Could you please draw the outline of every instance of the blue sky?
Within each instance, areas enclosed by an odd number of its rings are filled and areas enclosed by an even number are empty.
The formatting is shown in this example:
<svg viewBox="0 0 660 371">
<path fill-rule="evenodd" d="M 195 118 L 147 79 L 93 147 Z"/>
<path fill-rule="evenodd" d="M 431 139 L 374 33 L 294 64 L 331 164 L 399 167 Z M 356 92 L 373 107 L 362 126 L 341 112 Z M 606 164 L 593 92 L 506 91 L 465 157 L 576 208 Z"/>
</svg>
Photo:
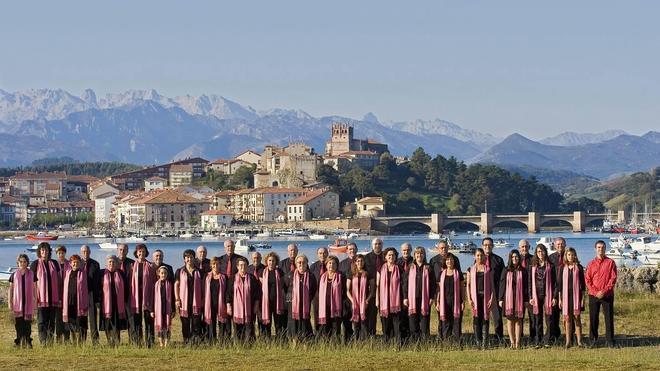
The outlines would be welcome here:
<svg viewBox="0 0 660 371">
<path fill-rule="evenodd" d="M 315 116 L 335 114 L 358 118 L 372 110 L 381 121 L 442 118 L 468 128 L 503 136 L 515 132 L 537 139 L 568 130 L 582 132 L 623 129 L 636 134 L 659 129 L 660 67 L 660 3 L 648 1 L 551 1 L 427 1 L 412 2 L 362 1 L 266 1 L 262 2 L 178 1 L 17 1 L 4 3 L 0 12 L 0 88 L 11 91 L 40 87 L 63 88 L 79 95 L 88 86 L 100 93 L 153 88 L 166 95 L 215 93 L 257 109 L 300 108 Z"/>
</svg>

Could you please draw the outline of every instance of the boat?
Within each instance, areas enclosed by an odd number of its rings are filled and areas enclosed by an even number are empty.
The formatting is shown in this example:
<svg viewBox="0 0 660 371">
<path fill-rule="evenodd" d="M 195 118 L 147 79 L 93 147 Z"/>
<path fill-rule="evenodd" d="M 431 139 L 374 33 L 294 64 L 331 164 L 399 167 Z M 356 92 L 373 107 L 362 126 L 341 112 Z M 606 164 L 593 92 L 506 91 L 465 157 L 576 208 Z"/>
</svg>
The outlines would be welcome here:
<svg viewBox="0 0 660 371">
<path fill-rule="evenodd" d="M 497 248 L 506 248 L 511 247 L 514 245 L 504 239 L 499 239 L 494 242 L 494 247 Z"/>
<path fill-rule="evenodd" d="M 654 253 L 640 254 L 637 258 L 643 265 L 648 266 L 656 266 L 660 265 L 660 252 L 659 252 Z"/>
<path fill-rule="evenodd" d="M 8 281 L 10 277 L 17 269 L 16 267 L 10 267 L 0 271 L 0 281 Z"/>
<path fill-rule="evenodd" d="M 36 244 L 34 245 L 33 245 L 27 248 L 28 251 L 36 252 L 38 249 L 38 245 Z"/>
<path fill-rule="evenodd" d="M 4 238 L 4 241 L 13 241 L 13 239 L 11 238 Z"/>
<path fill-rule="evenodd" d="M 235 243 L 235 252 L 244 252 L 244 253 L 248 252 L 255 251 L 255 247 L 249 244 L 248 243 L 248 239 L 238 239 Z"/>
<path fill-rule="evenodd" d="M 177 237 L 184 239 L 191 239 L 195 237 L 195 234 L 188 232 L 181 234 Z"/>
<path fill-rule="evenodd" d="M 204 241 L 212 241 L 219 240 L 219 237 L 213 234 L 209 233 L 204 233 L 203 235 L 202 233 L 201 240 Z"/>
<path fill-rule="evenodd" d="M 310 240 L 323 240 L 327 238 L 327 235 L 321 234 L 310 234 L 309 237 Z"/>
<path fill-rule="evenodd" d="M 628 239 L 627 240 L 623 234 L 622 234 L 616 237 L 610 237 L 609 240 L 610 246 L 616 248 L 623 249 L 627 247 L 630 248 L 630 245 Z"/>
<path fill-rule="evenodd" d="M 481 236 L 484 234 L 480 231 L 475 231 L 471 234 L 473 234 L 473 236 Z"/>
<path fill-rule="evenodd" d="M 52 241 L 57 240 L 59 236 L 57 235 L 48 235 L 47 232 L 40 232 L 35 235 L 27 235 L 25 236 L 26 240 L 31 241 Z"/>
<path fill-rule="evenodd" d="M 298 230 L 286 229 L 278 232 L 277 235 L 283 237 L 307 237 L 308 235 L 309 234 L 302 230 Z"/>
<path fill-rule="evenodd" d="M 625 249 L 624 249 L 616 247 L 612 247 L 606 252 L 606 256 L 607 256 L 614 259 L 615 258 L 625 258 L 636 259 L 639 255 L 639 253 L 635 250 L 629 249 L 631 248 Z"/>
<path fill-rule="evenodd" d="M 272 247 L 272 245 L 267 243 L 262 242 L 260 243 L 251 244 L 250 246 L 256 249 L 271 249 Z"/>
<path fill-rule="evenodd" d="M 123 238 L 122 241 L 127 242 L 146 242 L 146 238 L 145 237 L 135 236 L 128 236 L 130 237 Z"/>
<path fill-rule="evenodd" d="M 440 239 L 442 235 L 439 233 L 433 232 L 429 232 L 428 235 L 428 239 L 438 240 Z"/>
<path fill-rule="evenodd" d="M 99 244 L 100 249 L 106 250 L 117 249 L 117 243 L 113 242 L 104 242 Z"/>
<path fill-rule="evenodd" d="M 334 244 L 329 244 L 328 247 L 329 251 L 335 253 L 345 253 L 347 250 L 348 244 L 348 240 L 343 238 L 339 238 L 335 240 Z"/>
<path fill-rule="evenodd" d="M 476 244 L 471 241 L 467 242 L 461 243 L 458 246 L 458 253 L 469 254 L 474 254 L 477 248 Z"/>
<path fill-rule="evenodd" d="M 552 238 L 548 236 L 545 236 L 536 241 L 536 245 L 538 245 L 540 244 L 545 246 L 548 252 L 553 251 L 554 251 L 554 247 Z"/>
<path fill-rule="evenodd" d="M 26 236 L 14 236 L 13 239 L 16 240 L 22 240 L 26 238 Z"/>
<path fill-rule="evenodd" d="M 109 235 L 105 234 L 92 234 L 92 238 L 101 239 L 109 238 Z"/>
<path fill-rule="evenodd" d="M 255 233 L 255 237 L 260 238 L 269 238 L 274 236 L 273 232 L 270 230 L 265 230 L 263 231 L 256 234 Z"/>
<path fill-rule="evenodd" d="M 630 241 L 630 247 L 634 250 L 638 251 L 640 253 L 655 253 L 660 252 L 660 238 L 653 241 L 651 237 L 647 236 L 642 236 L 644 237 L 639 237 L 635 238 L 631 243 Z"/>
</svg>

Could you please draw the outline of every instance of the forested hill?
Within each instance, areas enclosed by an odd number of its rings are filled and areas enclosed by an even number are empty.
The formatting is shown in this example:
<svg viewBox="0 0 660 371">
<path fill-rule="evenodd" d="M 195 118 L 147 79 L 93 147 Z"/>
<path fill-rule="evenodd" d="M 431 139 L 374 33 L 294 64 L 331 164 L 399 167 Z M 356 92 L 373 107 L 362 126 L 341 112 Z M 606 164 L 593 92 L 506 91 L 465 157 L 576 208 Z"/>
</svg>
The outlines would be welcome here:
<svg viewBox="0 0 660 371">
<path fill-rule="evenodd" d="M 85 162 L 81 163 L 67 157 L 62 158 L 52 158 L 35 161 L 29 166 L 20 166 L 16 167 L 0 168 L 0 177 L 9 177 L 19 172 L 66 172 L 67 175 L 88 175 L 100 178 L 120 173 L 136 170 L 142 168 L 142 166 L 127 163 L 115 162 Z"/>
</svg>

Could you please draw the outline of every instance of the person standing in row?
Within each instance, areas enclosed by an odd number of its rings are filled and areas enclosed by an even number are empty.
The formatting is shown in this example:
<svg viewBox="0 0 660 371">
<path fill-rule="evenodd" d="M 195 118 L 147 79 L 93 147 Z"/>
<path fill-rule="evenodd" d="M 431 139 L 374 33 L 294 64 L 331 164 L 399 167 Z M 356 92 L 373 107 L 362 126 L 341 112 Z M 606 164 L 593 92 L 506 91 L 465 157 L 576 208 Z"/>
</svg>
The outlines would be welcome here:
<svg viewBox="0 0 660 371">
<path fill-rule="evenodd" d="M 114 347 L 118 346 L 120 342 L 120 334 L 122 330 L 128 329 L 127 320 L 127 311 L 126 304 L 128 300 L 130 291 L 125 274 L 118 269 L 119 265 L 118 259 L 115 255 L 111 255 L 106 258 L 106 268 L 100 272 L 100 300 L 102 311 L 101 330 L 105 330 L 107 342 L 109 346 Z"/>
<path fill-rule="evenodd" d="M 285 274 L 292 273 L 296 270 L 296 258 L 298 254 L 298 246 L 294 243 L 290 243 L 287 247 L 287 253 L 288 257 L 280 261 L 279 267 L 281 271 L 285 273 Z"/>
<path fill-rule="evenodd" d="M 357 246 L 353 241 L 347 244 L 347 258 L 343 260 L 339 263 L 339 270 L 344 278 L 346 279 L 351 276 L 353 263 L 358 251 Z M 352 305 L 347 295 L 344 301 L 343 317 L 344 339 L 345 343 L 353 338 L 353 324 L 352 320 L 353 314 Z M 349 292 L 351 286 L 347 286 Z"/>
<path fill-rule="evenodd" d="M 318 283 L 315 278 L 311 273 L 308 266 L 308 258 L 304 255 L 298 255 L 295 259 L 296 269 L 292 272 L 286 273 L 287 281 L 287 289 L 288 321 L 288 331 L 289 337 L 298 341 L 302 341 L 313 337 L 313 332 L 311 324 L 311 314 L 312 302 L 318 287 Z"/>
<path fill-rule="evenodd" d="M 434 301 L 436 288 L 436 284 L 433 272 L 431 267 L 426 261 L 426 253 L 423 247 L 415 248 L 413 261 L 408 266 L 401 269 L 401 274 L 404 274 L 402 289 L 404 297 L 403 304 L 405 308 L 403 310 L 407 315 L 401 317 L 407 319 L 408 323 L 402 324 L 401 327 L 406 328 L 411 340 L 427 340 L 430 336 L 430 314 Z"/>
<path fill-rule="evenodd" d="M 617 279 L 617 270 L 615 262 L 605 255 L 606 251 L 606 245 L 604 241 L 600 240 L 595 243 L 596 257 L 588 264 L 585 275 L 586 285 L 588 289 L 590 334 L 589 332 L 591 346 L 595 346 L 598 337 L 599 317 L 599 313 L 602 306 L 605 321 L 606 339 L 607 346 L 612 348 L 616 346 L 614 339 L 614 289 Z"/>
<path fill-rule="evenodd" d="M 227 277 L 220 271 L 220 260 L 217 256 L 210 260 L 211 271 L 206 275 L 205 280 L 204 299 L 205 297 L 204 312 L 204 320 L 207 326 L 206 332 L 210 345 L 219 340 L 224 343 L 230 339 L 231 329 L 231 324 L 228 320 L 227 309 Z"/>
<path fill-rule="evenodd" d="M 351 321 L 353 329 L 352 334 L 352 338 L 354 341 L 367 339 L 368 335 L 367 322 L 367 310 L 369 303 L 375 295 L 376 289 L 375 277 L 370 277 L 366 269 L 365 257 L 362 255 L 356 255 L 353 259 L 352 269 L 346 276 L 347 295 L 351 310 Z"/>
<path fill-rule="evenodd" d="M 89 281 L 88 277 L 85 271 L 80 269 L 81 263 L 81 258 L 75 254 L 70 257 L 70 269 L 64 274 L 63 287 L 63 300 L 62 313 L 64 325 L 66 326 L 74 345 L 81 345 L 86 341 L 87 333 L 89 305 L 94 305 L 94 303 L 89 301 L 89 286 L 94 283 Z"/>
<path fill-rule="evenodd" d="M 62 299 L 63 297 L 63 290 L 64 276 L 71 268 L 70 264 L 66 257 L 67 249 L 64 245 L 58 245 L 55 250 L 57 258 L 57 262 L 59 270 L 59 294 Z M 55 337 L 56 343 L 60 344 L 64 342 L 68 342 L 70 338 L 70 333 L 67 326 L 63 320 L 63 316 L 64 300 L 63 301 L 63 306 L 56 309 L 56 316 Z"/>
<path fill-rule="evenodd" d="M 154 286 L 154 306 L 151 315 L 155 329 L 155 335 L 158 339 L 160 348 L 167 347 L 170 340 L 172 319 L 174 311 L 173 286 L 169 278 L 169 271 L 166 266 L 162 266 L 157 269 L 158 278 Z"/>
<path fill-rule="evenodd" d="M 566 242 L 563 237 L 556 237 L 553 242 L 553 247 L 555 252 L 548 256 L 548 260 L 550 261 L 556 272 L 556 276 L 558 277 L 564 264 L 565 256 Z M 555 341 L 559 341 L 561 334 L 560 323 L 564 323 L 560 319 L 560 310 L 559 306 L 553 306 L 552 319 L 549 330 L 551 340 Z"/>
<path fill-rule="evenodd" d="M 17 258 L 17 263 L 18 269 L 9 277 L 8 301 L 9 309 L 15 321 L 16 338 L 14 342 L 14 347 L 32 348 L 31 327 L 34 311 L 36 307 L 37 285 L 37 278 L 33 271 L 28 269 L 29 259 L 26 254 L 20 254 Z"/>
<path fill-rule="evenodd" d="M 440 339 L 447 340 L 460 341 L 462 326 L 462 315 L 464 308 L 465 289 L 463 283 L 464 277 L 458 268 L 458 258 L 449 252 L 443 260 L 443 265 L 439 268 L 442 270 L 437 285 L 437 294 L 436 307 L 438 314 L 438 334 Z"/>
<path fill-rule="evenodd" d="M 384 250 L 385 261 L 377 275 L 377 280 L 378 294 L 376 299 L 381 319 L 381 323 L 384 339 L 387 341 L 394 341 L 396 345 L 401 343 L 400 326 L 400 314 L 403 297 L 402 284 L 402 274 L 396 262 L 397 258 L 397 253 L 396 249 L 391 247 Z"/>
<path fill-rule="evenodd" d="M 228 305 L 228 314 L 232 316 L 235 332 L 235 339 L 242 342 L 254 341 L 255 337 L 254 324 L 255 318 L 261 297 L 260 283 L 258 279 L 247 273 L 248 262 L 245 258 L 241 257 L 236 260 L 237 272 L 229 282 L 227 301 Z"/>
<path fill-rule="evenodd" d="M 402 283 L 406 281 L 407 275 L 409 270 L 413 264 L 412 249 L 412 245 L 407 242 L 400 245 L 401 255 L 397 260 L 397 264 L 399 267 L 401 274 Z M 400 317 L 399 321 L 400 325 L 400 334 L 402 342 L 406 342 L 410 336 L 409 317 L 407 308 L 403 308 L 400 313 Z M 405 299 L 407 291 L 403 290 L 403 295 Z"/>
<path fill-rule="evenodd" d="M 501 274 L 504 269 L 504 262 L 501 257 L 493 253 L 494 242 L 493 244 L 493 238 L 487 237 L 482 240 L 482 247 L 485 253 L 486 258 L 485 263 L 489 270 L 492 271 L 493 279 L 493 291 L 495 299 L 490 307 L 491 313 L 491 321 L 494 326 L 494 334 L 497 342 L 501 344 L 504 340 L 503 331 L 503 316 L 502 309 L 499 305 L 497 298 L 499 291 Z"/>
<path fill-rule="evenodd" d="M 153 251 L 152 258 L 152 262 L 155 269 L 157 270 L 164 266 L 168 272 L 167 279 L 173 286 L 175 279 L 174 271 L 171 265 L 164 263 L 164 254 L 162 250 L 158 249 Z"/>
<path fill-rule="evenodd" d="M 500 307 L 504 310 L 504 315 L 507 319 L 507 330 L 510 340 L 512 349 L 519 349 L 524 317 L 525 306 L 529 300 L 527 286 L 528 280 L 527 271 L 521 266 L 521 257 L 519 251 L 514 249 L 509 254 L 507 266 L 502 273 L 500 281 L 499 302 Z"/>
<path fill-rule="evenodd" d="M 208 252 L 206 246 L 202 245 L 199 245 L 196 250 L 196 265 L 203 277 L 210 271 L 210 261 L 207 257 Z"/>
<path fill-rule="evenodd" d="M 475 252 L 475 264 L 468 269 L 467 282 L 467 301 L 472 310 L 473 322 L 473 331 L 476 345 L 484 349 L 488 348 L 489 334 L 489 320 L 492 306 L 495 306 L 494 284 L 493 273 L 487 265 L 485 251 L 481 248 L 477 248 Z"/>
<path fill-rule="evenodd" d="M 446 240 L 441 240 L 436 244 L 436 248 L 439 253 L 432 258 L 428 261 L 436 275 L 436 280 L 439 280 L 439 274 L 443 271 L 444 261 L 449 254 L 448 250 L 450 246 Z M 460 263 L 457 259 L 455 267 L 459 272 L 462 272 Z"/>
<path fill-rule="evenodd" d="M 195 345 L 200 342 L 201 330 L 201 317 L 204 303 L 202 299 L 202 289 L 203 285 L 201 273 L 195 265 L 195 252 L 190 249 L 186 249 L 183 254 L 184 265 L 175 272 L 175 305 L 179 310 L 179 314 L 181 321 L 182 333 L 184 344 L 191 344 Z"/>
<path fill-rule="evenodd" d="M 87 328 L 89 329 L 93 346 L 94 345 L 98 345 L 99 341 L 99 312 L 97 307 L 100 301 L 99 298 L 100 293 L 98 289 L 100 277 L 100 265 L 96 260 L 92 259 L 90 249 L 88 245 L 82 245 L 80 249 L 81 257 L 81 270 L 87 275 L 88 281 L 88 297 L 89 305 L 87 317 L 88 319 L 88 323 Z"/>
<path fill-rule="evenodd" d="M 582 346 L 581 339 L 581 313 L 584 307 L 583 301 L 585 288 L 585 281 L 583 268 L 577 257 L 576 251 L 572 248 L 568 248 L 565 255 L 565 260 L 558 277 L 557 287 L 559 300 L 559 306 L 562 311 L 562 316 L 564 321 L 565 335 L 566 340 L 565 347 L 567 348 L 571 346 L 574 331 L 573 326 L 575 327 L 576 340 L 578 346 Z"/>
<path fill-rule="evenodd" d="M 320 278 L 326 271 L 326 261 L 328 257 L 328 249 L 325 247 L 321 247 L 317 249 L 317 261 L 313 263 L 310 267 L 310 273 L 315 277 L 316 282 L 320 282 Z M 319 329 L 319 320 L 318 316 L 319 310 L 319 290 L 317 290 L 317 294 L 313 301 L 313 306 L 314 318 L 313 322 L 315 331 L 318 333 Z"/>
<path fill-rule="evenodd" d="M 252 260 L 252 264 L 248 266 L 248 274 L 254 275 L 256 278 L 260 280 L 263 274 L 263 272 L 266 266 L 262 263 L 262 256 L 260 252 L 256 251 L 254 252 L 253 252 L 251 256 Z"/>
<path fill-rule="evenodd" d="M 542 244 L 537 244 L 535 255 L 532 261 L 529 276 L 529 282 L 528 286 L 532 318 L 530 318 L 534 328 L 533 335 L 531 339 L 537 349 L 542 345 L 545 347 L 550 347 L 550 331 L 552 319 L 552 310 L 557 304 L 555 292 L 556 271 L 548 259 L 546 246 Z M 544 331 L 544 318 L 546 326 Z"/>
<path fill-rule="evenodd" d="M 365 256 L 366 269 L 370 277 L 376 278 L 378 273 L 385 261 L 383 251 L 383 241 L 379 238 L 374 238 L 371 242 L 372 250 L 368 253 Z M 378 314 L 378 309 L 376 303 L 378 295 L 374 295 L 374 296 L 369 303 L 366 314 L 367 318 L 367 327 L 368 335 L 372 337 L 376 335 L 376 326 Z"/>
<path fill-rule="evenodd" d="M 149 348 L 153 345 L 154 337 L 154 324 L 151 315 L 153 310 L 154 288 L 156 277 L 155 269 L 152 264 L 146 260 L 149 254 L 146 244 L 137 244 L 133 254 L 136 259 L 132 265 L 129 277 L 130 281 L 130 308 L 133 318 L 133 328 L 131 329 L 132 343 L 139 345 L 144 344 Z"/>
<path fill-rule="evenodd" d="M 225 254 L 220 257 L 220 271 L 225 275 L 228 285 L 233 284 L 233 279 L 238 269 L 237 264 L 238 260 L 244 259 L 242 256 L 235 254 L 235 244 L 233 240 L 228 239 L 223 242 Z M 231 326 L 226 326 L 220 329 L 225 331 L 225 333 L 219 333 L 218 336 L 222 338 L 231 338 Z M 228 323 L 232 323 L 232 315 L 228 311 Z"/>
<path fill-rule="evenodd" d="M 133 344 L 134 337 L 132 334 L 134 328 L 135 328 L 133 315 L 130 303 L 130 288 L 131 274 L 133 266 L 134 260 L 128 257 L 128 253 L 129 249 L 128 245 L 124 243 L 117 244 L 118 269 L 123 273 L 127 282 L 129 294 L 127 297 L 127 301 L 124 305 L 126 312 L 126 319 L 128 324 L 129 336 L 129 341 Z"/>
<path fill-rule="evenodd" d="M 528 278 L 530 276 L 531 262 L 532 264 L 533 254 L 530 254 L 530 242 L 526 239 L 521 239 L 518 243 L 518 250 L 520 253 L 520 263 L 523 269 L 526 270 Z M 528 331 L 530 339 L 535 338 L 534 328 L 532 318 L 533 318 L 532 307 L 526 304 L 526 311 L 528 315 L 529 319 Z M 524 337 L 524 321 L 523 324 L 523 331 L 520 337 Z"/>
<path fill-rule="evenodd" d="M 338 270 L 339 262 L 337 256 L 328 256 L 325 261 L 325 271 L 321 276 L 319 280 L 318 301 L 318 336 L 328 339 L 339 339 L 341 332 L 343 305 L 343 300 L 345 293 L 345 283 L 342 275 Z"/>
<path fill-rule="evenodd" d="M 261 278 L 261 293 L 262 291 L 260 314 L 260 335 L 266 338 L 271 338 L 271 328 L 274 324 L 276 337 L 283 338 L 286 330 L 286 316 L 285 299 L 286 283 L 283 272 L 278 268 L 279 264 L 279 258 L 276 253 L 270 252 L 266 257 L 266 266 L 263 270 Z"/>
<path fill-rule="evenodd" d="M 59 272 L 59 266 L 56 261 L 51 259 L 51 246 L 46 242 L 41 242 L 38 247 L 37 252 L 38 259 L 32 263 L 30 268 L 37 278 L 37 311 L 39 339 L 42 346 L 51 345 L 52 343 L 55 330 L 57 309 L 61 307 L 62 303 L 59 284 L 60 279 Z"/>
</svg>

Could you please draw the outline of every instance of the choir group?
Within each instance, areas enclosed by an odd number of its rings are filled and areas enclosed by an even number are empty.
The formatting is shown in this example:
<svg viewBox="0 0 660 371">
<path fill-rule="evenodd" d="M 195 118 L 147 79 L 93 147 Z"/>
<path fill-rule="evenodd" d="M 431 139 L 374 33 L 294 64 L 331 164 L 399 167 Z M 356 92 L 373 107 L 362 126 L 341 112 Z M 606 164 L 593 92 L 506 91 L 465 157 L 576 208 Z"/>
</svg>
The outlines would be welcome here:
<svg viewBox="0 0 660 371">
<path fill-rule="evenodd" d="M 448 252 L 448 244 L 441 240 L 437 246 L 438 254 L 428 261 L 425 248 L 404 243 L 400 249 L 384 248 L 382 239 L 373 239 L 370 253 L 360 254 L 354 242 L 349 245 L 346 259 L 329 256 L 326 248 L 317 249 L 318 260 L 310 265 L 294 243 L 287 247 L 288 257 L 282 260 L 272 251 L 263 259 L 257 251 L 251 256 L 252 264 L 234 252 L 234 242 L 228 239 L 224 244 L 225 254 L 208 260 L 205 246 L 183 252 L 183 265 L 175 271 L 163 261 L 163 251 L 155 250 L 150 261 L 147 245 L 136 244 L 132 259 L 128 257 L 128 245 L 119 244 L 117 254 L 106 257 L 104 270 L 90 255 L 89 246 L 82 246 L 80 254 L 67 257 L 64 245 L 56 248 L 57 259 L 51 259 L 51 246 L 45 241 L 38 246 L 37 259 L 29 266 L 28 255 L 18 255 L 18 270 L 10 277 L 9 306 L 15 320 L 16 346 L 31 347 L 31 323 L 36 310 L 40 344 L 48 345 L 55 341 L 79 344 L 86 341 L 88 329 L 93 344 L 99 344 L 99 331 L 104 331 L 109 346 L 119 345 L 121 332 L 128 329 L 129 343 L 150 347 L 157 341 L 160 346 L 168 346 L 174 314 L 179 314 L 184 344 L 214 343 L 227 340 L 249 341 L 258 336 L 296 339 L 300 341 L 318 338 L 336 341 L 360 341 L 376 335 L 376 323 L 379 316 L 384 340 L 397 343 L 430 339 L 430 316 L 436 311 L 438 319 L 437 337 L 444 341 L 461 342 L 463 311 L 467 309 L 472 315 L 474 344 L 485 349 L 490 343 L 504 344 L 503 318 L 507 319 L 507 331 L 511 348 L 520 348 L 524 319 L 528 316 L 530 344 L 538 348 L 560 342 L 567 346 L 582 346 L 581 314 L 584 309 L 586 291 L 589 308 L 590 346 L 598 339 L 599 313 L 602 306 L 605 320 L 607 346 L 614 347 L 613 322 L 614 288 L 617 276 L 616 265 L 605 255 L 606 245 L 602 240 L 595 243 L 595 258 L 583 269 L 573 248 L 567 248 L 564 238 L 554 240 L 554 253 L 549 255 L 545 245 L 537 245 L 532 255 L 528 241 L 521 240 L 517 249 L 511 251 L 506 262 L 493 252 L 493 240 L 487 236 L 474 254 L 474 263 L 464 275 L 457 257 Z M 561 341 L 561 324 L 565 340 Z"/>
</svg>

